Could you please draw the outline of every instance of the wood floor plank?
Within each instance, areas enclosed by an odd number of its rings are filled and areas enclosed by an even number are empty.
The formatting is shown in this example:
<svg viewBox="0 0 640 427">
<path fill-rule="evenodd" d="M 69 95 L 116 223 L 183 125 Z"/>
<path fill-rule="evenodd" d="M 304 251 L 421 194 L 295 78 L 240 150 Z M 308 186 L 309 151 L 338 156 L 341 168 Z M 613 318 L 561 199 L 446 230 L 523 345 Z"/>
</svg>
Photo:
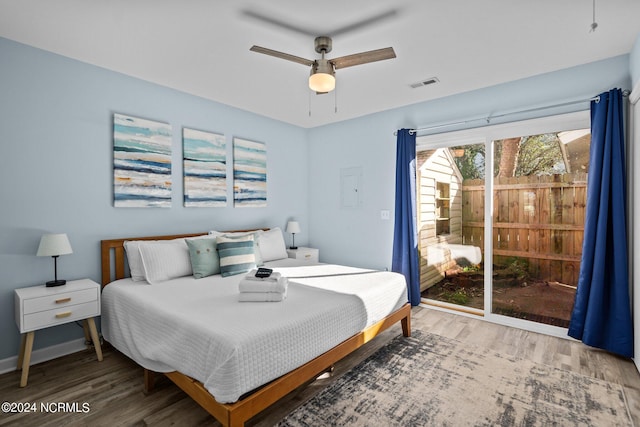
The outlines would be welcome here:
<svg viewBox="0 0 640 427">
<path fill-rule="evenodd" d="M 91 349 L 32 366 L 27 387 L 19 388 L 20 372 L 16 371 L 0 375 L 0 395 L 3 401 L 28 402 L 87 402 L 90 406 L 89 413 L 19 414 L 0 414 L 0 426 L 58 426 L 62 424 L 102 426 L 124 425 L 133 426 L 220 426 L 217 422 L 165 377 L 159 375 L 155 392 L 145 396 L 142 390 L 142 369 L 126 357 L 106 344 L 103 349 L 104 360 L 97 363 L 95 352 Z M 584 345 L 578 342 L 507 327 L 478 319 L 420 307 L 412 309 L 412 327 L 476 346 L 482 346 L 501 353 L 623 385 L 628 406 L 636 424 L 640 426 L 640 375 L 631 361 Z M 316 381 L 291 393 L 275 405 L 249 421 L 248 426 L 271 426 L 358 364 L 401 332 L 400 326 L 394 326 L 365 346 L 338 363 L 330 377 Z"/>
<path fill-rule="evenodd" d="M 219 425 L 214 418 L 189 397 L 187 396 L 182 399 L 169 406 L 162 408 L 156 412 L 148 416 L 143 419 L 144 425 L 161 427 L 170 426 L 195 425 L 200 426 L 215 426 Z"/>
</svg>

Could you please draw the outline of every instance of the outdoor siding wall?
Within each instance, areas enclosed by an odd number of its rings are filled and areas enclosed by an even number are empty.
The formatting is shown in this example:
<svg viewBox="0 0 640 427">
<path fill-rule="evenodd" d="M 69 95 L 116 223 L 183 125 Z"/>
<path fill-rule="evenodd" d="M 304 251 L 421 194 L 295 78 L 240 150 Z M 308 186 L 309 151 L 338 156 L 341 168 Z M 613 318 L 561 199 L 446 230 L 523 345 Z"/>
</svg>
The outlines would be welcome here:
<svg viewBox="0 0 640 427">
<path fill-rule="evenodd" d="M 418 211 L 421 290 L 422 291 L 432 286 L 444 278 L 445 272 L 456 264 L 451 258 L 449 251 L 438 245 L 443 244 L 462 244 L 462 187 L 459 175 L 445 149 L 418 151 L 418 168 L 417 185 L 419 213 Z M 436 212 L 439 208 L 437 199 L 438 195 L 437 183 L 444 183 L 449 185 L 449 233 L 437 234 L 437 220 L 440 215 Z"/>
</svg>

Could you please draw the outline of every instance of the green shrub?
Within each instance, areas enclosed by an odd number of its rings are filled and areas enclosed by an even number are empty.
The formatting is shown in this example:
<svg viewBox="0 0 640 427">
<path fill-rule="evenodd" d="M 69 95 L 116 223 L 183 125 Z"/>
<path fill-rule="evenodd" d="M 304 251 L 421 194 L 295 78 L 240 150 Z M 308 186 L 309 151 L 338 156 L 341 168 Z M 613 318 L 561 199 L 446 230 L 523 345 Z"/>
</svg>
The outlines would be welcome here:
<svg viewBox="0 0 640 427">
<path fill-rule="evenodd" d="M 517 257 L 512 257 L 514 258 L 509 258 L 507 267 L 506 269 L 520 280 L 524 280 L 528 278 L 529 274 L 529 268 L 528 261 Z"/>
<path fill-rule="evenodd" d="M 448 302 L 459 305 L 468 305 L 470 298 L 466 293 L 464 289 L 460 289 L 450 292 L 445 292 L 442 296 L 442 301 Z"/>
<path fill-rule="evenodd" d="M 462 269 L 463 272 L 476 272 L 480 271 L 481 268 L 479 264 L 473 264 L 465 266 Z"/>
</svg>

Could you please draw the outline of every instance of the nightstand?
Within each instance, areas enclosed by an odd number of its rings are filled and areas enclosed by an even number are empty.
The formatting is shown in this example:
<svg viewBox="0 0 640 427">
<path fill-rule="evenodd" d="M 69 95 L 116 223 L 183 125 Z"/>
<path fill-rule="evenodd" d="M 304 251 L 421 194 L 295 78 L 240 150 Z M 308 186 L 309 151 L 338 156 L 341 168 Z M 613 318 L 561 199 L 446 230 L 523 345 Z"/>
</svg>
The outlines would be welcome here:
<svg viewBox="0 0 640 427">
<path fill-rule="evenodd" d="M 15 290 L 15 311 L 16 323 L 22 335 L 20 351 L 18 358 L 17 369 L 22 369 L 20 387 L 26 387 L 35 331 L 46 328 L 80 320 L 84 320 L 85 337 L 89 334 L 94 345 L 98 361 L 102 361 L 103 359 L 100 343 L 94 319 L 101 314 L 100 293 L 100 284 L 88 279 L 69 281 L 65 285 L 57 287 L 35 286 Z"/>
<path fill-rule="evenodd" d="M 299 247 L 296 249 L 287 249 L 288 258 L 292 258 L 306 261 L 310 263 L 319 263 L 319 249 L 313 248 L 303 247 Z"/>
</svg>

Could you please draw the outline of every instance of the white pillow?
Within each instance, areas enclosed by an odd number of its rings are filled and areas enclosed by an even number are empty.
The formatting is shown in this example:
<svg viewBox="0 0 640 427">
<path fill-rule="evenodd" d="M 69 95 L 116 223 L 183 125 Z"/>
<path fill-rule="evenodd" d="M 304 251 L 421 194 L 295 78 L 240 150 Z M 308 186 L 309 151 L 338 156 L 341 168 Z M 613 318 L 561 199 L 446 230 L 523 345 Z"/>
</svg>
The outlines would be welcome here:
<svg viewBox="0 0 640 427">
<path fill-rule="evenodd" d="M 192 240 L 203 239 L 215 239 L 216 236 L 215 235 L 211 235 L 211 233 L 207 233 L 209 234 L 198 235 L 194 237 L 189 237 L 188 239 Z"/>
<path fill-rule="evenodd" d="M 260 229 L 256 229 L 258 230 L 248 231 L 226 232 L 219 231 L 213 230 L 209 231 L 209 237 L 213 236 L 214 237 L 221 236 L 230 237 L 228 238 L 243 237 L 249 235 L 253 235 L 257 236 L 259 234 L 264 232 L 264 230 Z"/>
<path fill-rule="evenodd" d="M 265 231 L 258 236 L 258 245 L 263 263 L 264 262 L 286 258 L 288 258 L 282 230 L 278 227 Z"/>
<path fill-rule="evenodd" d="M 133 281 L 146 281 L 145 271 L 140 254 L 139 247 L 140 243 L 169 244 L 176 241 L 184 241 L 183 237 L 178 239 L 168 240 L 141 240 L 125 241 L 124 246 L 131 277 Z M 207 234 L 203 236 L 209 237 Z"/>
<path fill-rule="evenodd" d="M 125 241 L 124 246 L 126 254 L 131 277 L 133 281 L 145 281 L 144 267 L 142 261 L 140 254 L 139 247 L 140 243 L 145 241 Z M 152 242 L 160 242 L 158 241 L 149 241 Z"/>
<path fill-rule="evenodd" d="M 154 242 L 140 242 L 139 247 L 140 255 L 144 269 L 145 278 L 148 283 L 153 284 L 179 277 L 187 276 L 193 274 L 188 247 L 184 238 L 161 244 Z"/>
</svg>

